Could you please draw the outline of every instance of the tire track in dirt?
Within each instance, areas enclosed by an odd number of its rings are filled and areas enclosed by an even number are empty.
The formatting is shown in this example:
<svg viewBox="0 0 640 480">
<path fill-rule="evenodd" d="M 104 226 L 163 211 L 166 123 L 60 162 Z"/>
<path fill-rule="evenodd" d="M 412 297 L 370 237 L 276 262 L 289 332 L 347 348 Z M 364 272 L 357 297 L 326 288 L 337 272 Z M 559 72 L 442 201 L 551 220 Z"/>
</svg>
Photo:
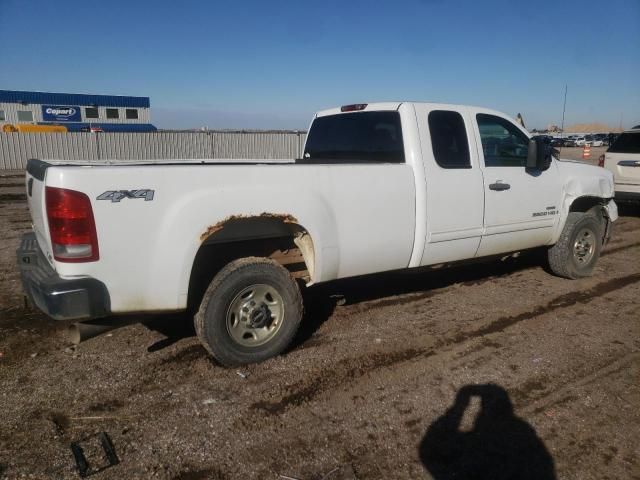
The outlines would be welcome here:
<svg viewBox="0 0 640 480">
<path fill-rule="evenodd" d="M 410 348 L 402 351 L 386 352 L 378 352 L 363 358 L 343 360 L 331 368 L 330 373 L 318 376 L 309 382 L 305 381 L 296 385 L 292 392 L 275 402 L 259 401 L 252 404 L 249 409 L 264 411 L 270 414 L 280 414 L 290 407 L 299 406 L 313 399 L 329 388 L 363 376 L 370 371 L 422 357 L 428 357 L 436 353 L 436 349 L 422 349 Z"/>
<path fill-rule="evenodd" d="M 461 332 L 452 337 L 439 340 L 432 348 L 407 348 L 403 350 L 390 352 L 380 352 L 359 358 L 350 358 L 341 360 L 330 368 L 309 379 L 298 382 L 289 388 L 289 393 L 274 401 L 261 400 L 250 405 L 250 410 L 264 412 L 274 415 L 280 414 L 292 407 L 297 407 L 312 400 L 326 391 L 356 380 L 376 370 L 392 366 L 419 358 L 428 358 L 438 353 L 441 348 L 454 346 L 479 337 L 501 332 L 521 322 L 544 315 L 553 311 L 570 307 L 579 304 L 587 304 L 597 298 L 636 283 L 640 282 L 640 272 L 602 282 L 587 290 L 567 293 L 554 298 L 546 304 L 517 315 L 502 317 L 484 326 L 471 331 Z"/>
<path fill-rule="evenodd" d="M 540 316 L 549 312 L 579 304 L 585 304 L 590 303 L 593 299 L 607 294 L 635 283 L 640 282 L 640 273 L 635 273 L 627 276 L 615 278 L 598 284 L 592 288 L 587 290 L 567 293 L 559 296 L 549 302 L 545 305 L 517 315 L 504 317 L 492 322 L 488 325 L 471 332 L 461 333 L 454 338 L 454 343 L 459 343 L 468 339 L 501 331 L 519 322 Z"/>
<path fill-rule="evenodd" d="M 612 376 L 626 370 L 632 365 L 640 359 L 640 352 L 633 352 L 613 359 L 594 369 L 584 374 L 578 376 L 556 388 L 539 395 L 531 395 L 524 389 L 517 389 L 511 392 L 516 407 L 523 409 L 523 411 L 536 415 L 550 408 L 567 402 L 572 397 L 576 397 L 569 391 L 576 388 L 582 387 L 606 377 Z"/>
<path fill-rule="evenodd" d="M 637 228 L 634 224 L 630 223 L 624 223 L 620 225 L 614 225 L 612 236 L 613 237 L 615 238 L 621 236 L 621 234 L 633 233 L 637 233 Z"/>
<path fill-rule="evenodd" d="M 621 251 L 625 251 L 640 246 L 640 242 L 636 242 L 636 243 L 621 246 L 604 250 L 601 254 L 600 256 L 602 257 L 610 254 L 617 253 Z"/>
<path fill-rule="evenodd" d="M 10 204 L 18 202 L 26 202 L 26 194 L 22 193 L 17 194 L 11 193 L 3 193 L 5 194 L 0 194 L 0 203 L 5 204 Z"/>
</svg>

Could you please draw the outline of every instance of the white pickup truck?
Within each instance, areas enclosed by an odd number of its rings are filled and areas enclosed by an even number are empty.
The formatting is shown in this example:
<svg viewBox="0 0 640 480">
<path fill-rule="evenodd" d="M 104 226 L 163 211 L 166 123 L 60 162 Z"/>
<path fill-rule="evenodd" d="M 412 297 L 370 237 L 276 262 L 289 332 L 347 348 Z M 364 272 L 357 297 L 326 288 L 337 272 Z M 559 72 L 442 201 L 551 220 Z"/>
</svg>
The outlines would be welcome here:
<svg viewBox="0 0 640 480">
<path fill-rule="evenodd" d="M 221 363 L 228 366 L 260 361 L 282 352 L 292 340 L 303 317 L 301 288 L 336 279 L 393 270 L 438 265 L 547 246 L 550 268 L 561 277 L 576 278 L 590 275 L 617 215 L 611 172 L 582 163 L 556 160 L 548 147 L 531 140 L 528 132 L 504 114 L 482 108 L 443 104 L 403 102 L 347 105 L 317 113 L 311 125 L 302 159 L 287 161 L 197 161 L 106 163 L 29 160 L 25 183 L 34 232 L 26 235 L 17 253 L 25 292 L 40 309 L 55 319 L 88 319 L 138 312 L 194 311 L 197 334 L 208 351 Z"/>
</svg>

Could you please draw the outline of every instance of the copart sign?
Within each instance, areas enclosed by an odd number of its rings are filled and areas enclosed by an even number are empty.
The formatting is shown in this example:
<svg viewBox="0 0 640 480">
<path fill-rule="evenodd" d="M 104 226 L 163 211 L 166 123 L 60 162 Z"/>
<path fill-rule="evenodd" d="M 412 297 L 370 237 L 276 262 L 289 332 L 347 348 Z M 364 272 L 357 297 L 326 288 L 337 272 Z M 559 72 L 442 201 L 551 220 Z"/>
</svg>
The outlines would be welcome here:
<svg viewBox="0 0 640 480">
<path fill-rule="evenodd" d="M 44 121 L 71 122 L 81 121 L 81 114 L 79 106 L 64 106 L 42 105 L 42 116 Z"/>
</svg>

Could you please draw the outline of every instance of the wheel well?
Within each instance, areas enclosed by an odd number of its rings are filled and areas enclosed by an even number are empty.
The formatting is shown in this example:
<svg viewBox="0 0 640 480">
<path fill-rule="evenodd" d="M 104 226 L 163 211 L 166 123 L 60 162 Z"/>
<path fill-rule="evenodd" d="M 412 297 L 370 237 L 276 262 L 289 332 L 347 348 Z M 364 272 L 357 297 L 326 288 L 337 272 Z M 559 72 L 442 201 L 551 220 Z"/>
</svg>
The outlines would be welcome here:
<svg viewBox="0 0 640 480">
<path fill-rule="evenodd" d="M 576 199 L 570 206 L 570 212 L 574 212 L 585 213 L 591 211 L 595 212 L 601 224 L 603 237 L 602 239 L 603 243 L 606 243 L 610 234 L 610 221 L 605 207 L 607 200 L 599 197 L 584 196 Z"/>
<path fill-rule="evenodd" d="M 293 277 L 307 283 L 314 275 L 314 254 L 313 243 L 309 234 L 304 228 L 296 223 L 292 216 L 263 214 L 255 217 L 232 217 L 209 228 L 201 237 L 202 243 L 194 259 L 190 276 L 187 306 L 189 311 L 197 310 L 204 294 L 213 277 L 228 263 L 237 259 L 252 256 L 270 258 L 281 264 L 290 271 Z"/>
<path fill-rule="evenodd" d="M 583 196 L 578 198 L 573 201 L 570 207 L 570 212 L 578 212 L 585 213 L 593 208 L 593 207 L 602 206 L 606 203 L 605 199 L 598 197 L 587 196 Z"/>
</svg>

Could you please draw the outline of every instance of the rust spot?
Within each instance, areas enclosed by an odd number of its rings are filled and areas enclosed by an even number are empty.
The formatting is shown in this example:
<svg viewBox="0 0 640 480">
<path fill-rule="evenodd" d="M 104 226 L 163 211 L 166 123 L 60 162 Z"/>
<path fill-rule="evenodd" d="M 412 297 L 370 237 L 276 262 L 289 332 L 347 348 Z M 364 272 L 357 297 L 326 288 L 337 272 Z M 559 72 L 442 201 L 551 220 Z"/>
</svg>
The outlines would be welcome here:
<svg viewBox="0 0 640 480">
<path fill-rule="evenodd" d="M 293 216 L 289 214 L 280 214 L 267 212 L 263 212 L 258 215 L 246 215 L 242 214 L 236 215 L 231 215 L 213 225 L 209 226 L 200 236 L 200 240 L 203 241 L 224 228 L 227 223 L 237 221 L 259 218 L 267 218 L 276 219 L 286 223 L 297 224 L 298 220 Z"/>
</svg>

